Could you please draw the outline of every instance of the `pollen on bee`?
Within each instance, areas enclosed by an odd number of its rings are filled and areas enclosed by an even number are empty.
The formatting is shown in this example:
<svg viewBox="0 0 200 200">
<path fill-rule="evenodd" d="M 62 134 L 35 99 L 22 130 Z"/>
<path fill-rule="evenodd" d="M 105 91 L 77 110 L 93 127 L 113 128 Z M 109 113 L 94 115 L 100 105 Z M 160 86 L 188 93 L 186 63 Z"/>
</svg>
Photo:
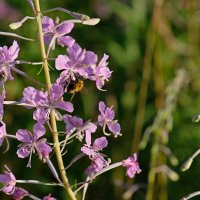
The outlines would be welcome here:
<svg viewBox="0 0 200 200">
<path fill-rule="evenodd" d="M 82 90 L 84 85 L 84 84 L 83 80 L 79 80 L 81 79 L 77 80 L 76 84 L 75 82 L 74 92 L 78 92 Z"/>
<path fill-rule="evenodd" d="M 75 80 L 71 80 L 65 87 L 66 92 L 70 93 L 74 93 L 79 92 L 83 89 L 84 85 L 84 81 L 81 79 L 79 78 Z"/>
</svg>

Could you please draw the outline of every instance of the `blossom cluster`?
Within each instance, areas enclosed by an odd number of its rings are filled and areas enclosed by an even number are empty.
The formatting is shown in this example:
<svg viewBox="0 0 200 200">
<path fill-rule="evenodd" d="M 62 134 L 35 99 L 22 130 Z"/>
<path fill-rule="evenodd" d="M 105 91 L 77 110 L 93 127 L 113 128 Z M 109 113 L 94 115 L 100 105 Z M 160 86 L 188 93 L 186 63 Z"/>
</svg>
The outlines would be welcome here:
<svg viewBox="0 0 200 200">
<path fill-rule="evenodd" d="M 64 122 L 66 126 L 65 131 L 65 138 L 61 143 L 63 144 L 62 149 L 73 137 L 84 143 L 79 152 L 88 157 L 90 163 L 85 171 L 88 177 L 91 177 L 107 167 L 111 164 L 111 159 L 101 152 L 107 147 L 109 142 L 107 137 L 111 135 L 115 137 L 121 136 L 121 126 L 115 118 L 115 114 L 113 106 L 109 107 L 101 100 L 98 105 L 99 113 L 96 121 L 88 120 L 86 121 L 78 116 L 73 115 L 74 107 L 72 102 L 64 99 L 64 94 L 74 93 L 80 90 L 76 89 L 78 82 L 87 80 L 95 83 L 97 89 L 103 91 L 106 82 L 111 77 L 112 73 L 108 66 L 108 60 L 109 56 L 105 54 L 99 59 L 97 55 L 93 51 L 89 51 L 81 48 L 74 38 L 68 35 L 74 27 L 74 23 L 70 21 L 59 23 L 54 21 L 49 17 L 43 15 L 42 22 L 42 26 L 44 37 L 44 41 L 48 48 L 49 53 L 56 43 L 66 49 L 66 54 L 58 55 L 55 59 L 55 68 L 60 74 L 51 86 L 49 92 L 46 88 L 38 89 L 31 86 L 24 88 L 20 104 L 26 108 L 34 110 L 33 115 L 34 124 L 32 132 L 25 129 L 18 129 L 14 137 L 20 143 L 16 153 L 19 158 L 29 158 L 27 166 L 31 168 L 31 159 L 33 154 L 37 154 L 42 162 L 50 162 L 50 154 L 54 149 L 45 137 L 47 127 L 51 133 L 50 116 L 53 111 L 55 115 L 56 120 Z M 13 80 L 12 71 L 16 69 L 17 58 L 20 50 L 18 43 L 15 40 L 10 48 L 6 46 L 0 47 L 0 84 L 1 88 L 0 103 L 0 147 L 6 138 L 7 141 L 10 136 L 6 131 L 6 125 L 3 121 L 4 107 L 3 107 L 6 96 L 6 91 L 4 86 L 6 81 Z M 8 195 L 12 195 L 13 199 L 21 199 L 30 194 L 25 190 L 16 186 L 17 180 L 7 166 L 4 174 L 0 174 L 0 182 L 4 185 L 1 191 Z M 135 154 L 127 159 L 122 161 L 121 165 L 126 167 L 128 176 L 132 178 L 141 171 L 137 159 L 137 155 Z M 96 131 L 102 132 L 102 136 L 94 139 Z M 43 198 L 45 200 L 55 199 L 49 195 Z"/>
<path fill-rule="evenodd" d="M 16 179 L 12 172 L 10 170 L 7 166 L 5 166 L 6 168 L 6 172 L 5 170 L 4 174 L 0 174 L 0 183 L 2 183 L 4 185 L 2 189 L 1 189 L 4 193 L 8 195 L 12 195 L 13 199 L 23 199 L 23 197 L 25 197 L 28 193 L 27 191 L 19 187 L 16 187 Z"/>
</svg>

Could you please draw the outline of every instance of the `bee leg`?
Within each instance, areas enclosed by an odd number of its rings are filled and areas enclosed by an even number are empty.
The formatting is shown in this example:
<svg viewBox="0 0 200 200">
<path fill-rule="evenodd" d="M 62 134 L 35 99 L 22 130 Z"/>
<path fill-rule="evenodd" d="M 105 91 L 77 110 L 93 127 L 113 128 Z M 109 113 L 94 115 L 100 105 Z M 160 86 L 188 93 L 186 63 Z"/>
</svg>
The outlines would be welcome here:
<svg viewBox="0 0 200 200">
<path fill-rule="evenodd" d="M 70 101 L 71 103 L 75 95 L 75 92 L 73 92 L 71 98 L 70 97 Z"/>
</svg>

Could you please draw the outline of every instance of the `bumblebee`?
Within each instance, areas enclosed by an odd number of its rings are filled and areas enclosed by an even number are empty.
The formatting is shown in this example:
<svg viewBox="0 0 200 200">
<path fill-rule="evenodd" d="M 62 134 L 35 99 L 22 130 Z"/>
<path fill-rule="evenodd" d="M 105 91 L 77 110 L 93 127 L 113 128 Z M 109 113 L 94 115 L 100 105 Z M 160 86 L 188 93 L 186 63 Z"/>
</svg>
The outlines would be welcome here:
<svg viewBox="0 0 200 200">
<path fill-rule="evenodd" d="M 78 75 L 77 75 L 73 78 L 75 79 L 68 80 L 68 81 L 64 83 L 64 91 L 68 93 L 75 93 L 79 92 L 83 89 L 84 85 L 84 82 L 83 77 L 82 77 Z"/>
<path fill-rule="evenodd" d="M 79 92 L 83 89 L 84 85 L 84 81 L 82 79 L 78 79 L 76 80 L 72 80 L 65 89 L 66 89 L 67 92 L 71 93 L 75 93 Z"/>
</svg>

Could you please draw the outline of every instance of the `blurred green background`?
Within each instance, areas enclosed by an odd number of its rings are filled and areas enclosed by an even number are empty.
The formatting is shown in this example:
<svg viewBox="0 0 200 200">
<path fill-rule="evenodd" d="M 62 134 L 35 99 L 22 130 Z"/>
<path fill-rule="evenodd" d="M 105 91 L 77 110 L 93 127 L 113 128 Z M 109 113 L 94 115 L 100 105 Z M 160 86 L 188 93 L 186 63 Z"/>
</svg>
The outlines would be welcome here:
<svg viewBox="0 0 200 200">
<path fill-rule="evenodd" d="M 43 11 L 55 7 L 63 7 L 76 12 L 83 13 L 92 17 L 97 17 L 101 19 L 100 24 L 93 26 L 76 25 L 71 34 L 82 47 L 97 52 L 100 59 L 104 53 L 110 54 L 109 65 L 113 72 L 111 80 L 105 86 L 106 92 L 99 91 L 89 82 L 85 82 L 86 89 L 74 98 L 75 113 L 87 120 L 88 118 L 95 119 L 99 100 L 104 100 L 109 105 L 113 105 L 122 128 L 123 136 L 116 139 L 109 137 L 109 146 L 105 153 L 111 157 L 113 162 L 120 161 L 135 152 L 139 152 L 139 161 L 142 171 L 132 182 L 128 179 L 123 168 L 116 169 L 97 178 L 89 187 L 86 199 L 93 200 L 127 199 L 142 200 L 154 200 L 179 199 L 192 192 L 199 190 L 199 181 L 200 173 L 199 169 L 200 161 L 196 158 L 189 171 L 182 173 L 180 169 L 181 164 L 195 151 L 199 148 L 200 134 L 199 125 L 191 122 L 192 117 L 200 111 L 200 58 L 199 54 L 200 40 L 199 30 L 200 26 L 200 1 L 174 0 L 89 0 L 65 0 L 56 1 L 46 0 L 40 0 Z M 46 165 L 39 162 L 37 156 L 33 156 L 31 169 L 26 168 L 27 159 L 18 159 L 16 153 L 17 143 L 10 141 L 10 151 L 4 154 L 5 144 L 1 147 L 0 158 L 1 170 L 5 163 L 10 167 L 18 179 L 39 179 L 46 182 L 54 180 Z M 27 15 L 34 15 L 27 1 L 5 0 L 0 0 L 0 32 L 13 31 L 8 28 L 9 23 L 18 21 Z M 27 112 L 25 108 L 13 106 L 5 106 L 4 120 L 7 125 L 7 133 L 14 134 L 20 128 L 26 128 L 31 130 L 34 123 L 32 119 L 32 111 Z M 6 83 L 7 91 L 7 100 L 19 100 L 22 96 L 23 87 L 35 84 L 15 73 L 15 80 Z M 20 46 L 19 60 L 40 61 L 40 53 L 37 42 L 29 42 L 17 39 Z M 23 187 L 40 198 L 50 193 L 59 199 L 65 199 L 63 191 L 59 188 L 54 188 L 34 185 Z M 86 178 L 83 172 L 89 163 L 85 158 L 75 164 L 68 172 L 72 185 Z M 23 36 L 36 38 L 36 22 L 28 21 L 15 32 Z M 17 67 L 44 83 L 43 71 L 38 75 L 41 66 L 21 65 Z M 79 153 L 81 144 L 71 144 L 64 160 L 68 164 L 72 158 Z M 151 127 L 151 134 L 147 145 L 143 149 L 139 149 L 139 144 L 148 127 Z M 6 45 L 10 46 L 15 38 L 0 36 L 0 46 Z M 184 70 L 184 76 L 179 83 L 173 81 L 177 75 L 178 68 Z M 63 13 L 54 12 L 48 15 L 54 18 L 58 15 L 61 20 L 71 18 Z M 180 162 L 174 166 L 170 161 L 171 156 L 165 154 L 170 150 Z M 60 53 L 65 54 L 65 49 L 59 48 L 51 53 L 50 57 L 55 57 Z M 176 181 L 170 180 L 171 170 L 175 171 L 180 178 Z M 52 81 L 59 75 L 56 71 L 51 70 Z M 0 193 L 0 199 L 6 199 L 6 196 Z M 169 84 L 172 84 L 167 93 L 166 89 Z M 49 63 L 54 69 L 54 61 Z"/>
</svg>

